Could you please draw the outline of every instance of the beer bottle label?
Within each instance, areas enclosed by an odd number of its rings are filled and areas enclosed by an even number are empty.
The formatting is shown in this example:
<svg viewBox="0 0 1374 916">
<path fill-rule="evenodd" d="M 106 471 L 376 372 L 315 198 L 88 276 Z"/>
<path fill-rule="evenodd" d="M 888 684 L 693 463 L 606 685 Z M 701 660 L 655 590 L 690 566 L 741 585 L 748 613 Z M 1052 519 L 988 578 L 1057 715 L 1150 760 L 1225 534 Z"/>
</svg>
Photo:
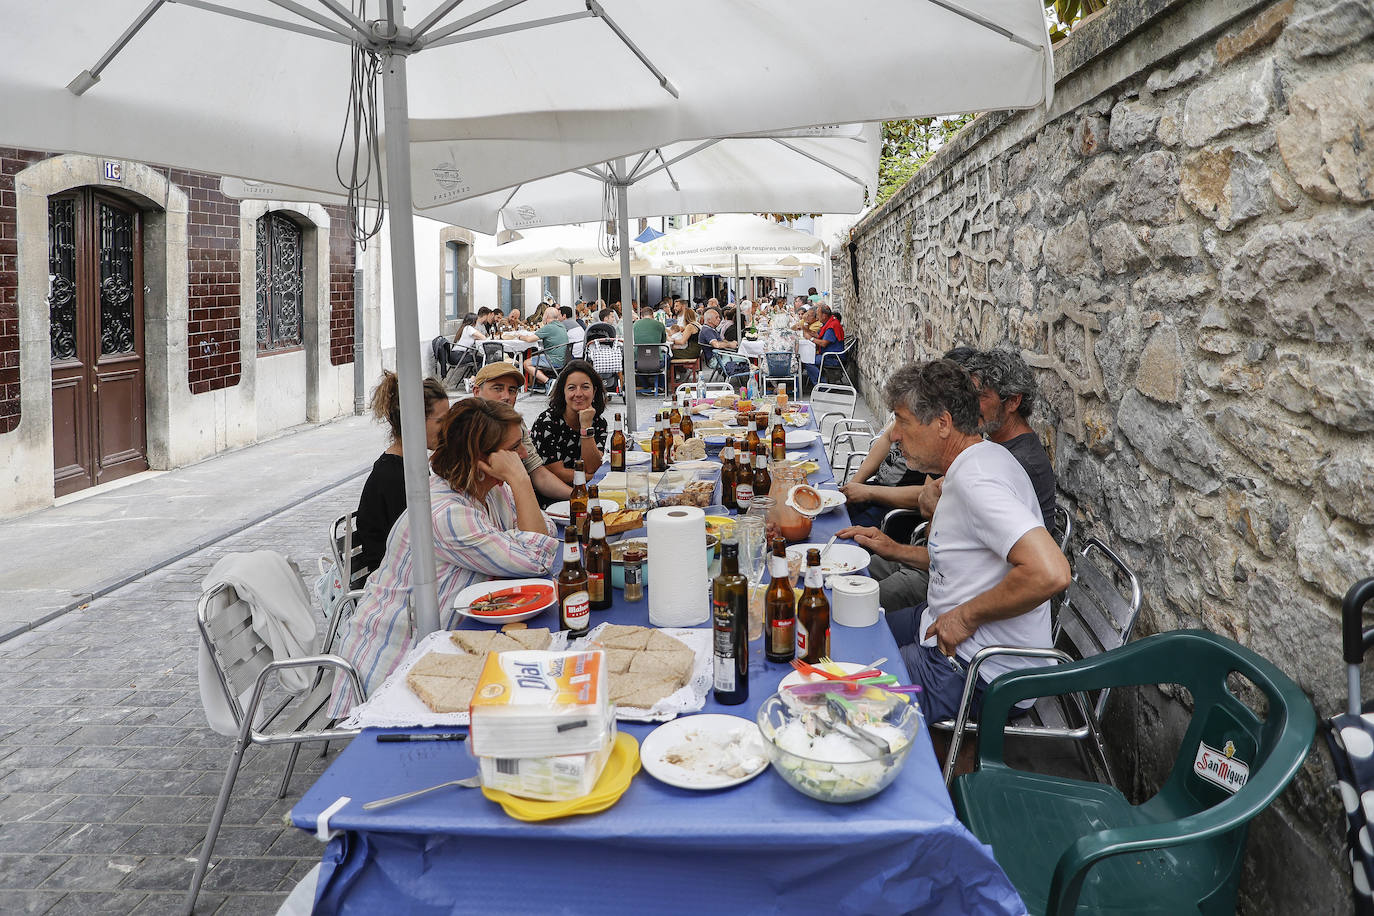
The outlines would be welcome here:
<svg viewBox="0 0 1374 916">
<path fill-rule="evenodd" d="M 770 560 L 770 573 L 773 580 L 787 579 L 790 574 L 789 564 L 786 556 L 780 557 L 772 556 Z"/>
<path fill-rule="evenodd" d="M 784 655 L 794 648 L 795 642 L 794 632 L 795 618 L 773 620 L 769 637 L 769 647 L 768 651 L 775 655 Z"/>
<path fill-rule="evenodd" d="M 808 636 L 807 629 L 799 617 L 795 622 L 796 639 L 795 648 L 796 654 L 798 658 L 804 658 L 808 651 Z"/>
<path fill-rule="evenodd" d="M 751 484 L 738 484 L 735 495 L 736 501 L 742 509 L 747 510 L 752 501 L 753 495 L 753 489 Z"/>
<path fill-rule="evenodd" d="M 605 600 L 605 579 L 604 575 L 593 573 L 589 573 L 588 580 L 588 587 L 589 599 L 593 601 L 601 601 Z"/>
<path fill-rule="evenodd" d="M 808 566 L 806 570 L 804 582 L 804 587 L 819 589 L 823 588 L 823 575 L 819 566 Z"/>
<path fill-rule="evenodd" d="M 713 601 L 714 609 L 714 646 L 713 685 L 715 690 L 725 692 L 733 692 L 736 688 L 735 664 L 733 634 L 730 624 L 731 610 L 728 604 L 720 601 Z"/>
<path fill-rule="evenodd" d="M 580 547 L 577 542 L 567 543 L 565 541 L 563 558 L 564 566 L 581 560 Z"/>
<path fill-rule="evenodd" d="M 574 630 L 586 629 L 589 618 L 589 609 L 590 597 L 587 591 L 583 590 L 572 593 L 563 602 L 563 617 L 569 629 Z"/>
</svg>

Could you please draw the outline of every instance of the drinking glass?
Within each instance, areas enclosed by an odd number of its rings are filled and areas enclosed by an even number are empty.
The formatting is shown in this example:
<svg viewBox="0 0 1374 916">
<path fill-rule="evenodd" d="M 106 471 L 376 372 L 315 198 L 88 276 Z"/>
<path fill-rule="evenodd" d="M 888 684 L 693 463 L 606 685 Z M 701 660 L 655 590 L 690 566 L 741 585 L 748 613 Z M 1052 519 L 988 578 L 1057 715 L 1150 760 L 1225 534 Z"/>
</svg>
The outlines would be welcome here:
<svg viewBox="0 0 1374 916">
<path fill-rule="evenodd" d="M 767 549 L 765 533 L 765 518 L 751 513 L 737 519 L 735 532 L 739 545 L 740 569 L 751 585 L 758 585 L 762 580 L 766 559 Z"/>
<path fill-rule="evenodd" d="M 642 469 L 631 469 L 626 472 L 626 509 L 643 511 L 650 508 L 649 493 L 649 481 L 650 471 Z"/>
</svg>

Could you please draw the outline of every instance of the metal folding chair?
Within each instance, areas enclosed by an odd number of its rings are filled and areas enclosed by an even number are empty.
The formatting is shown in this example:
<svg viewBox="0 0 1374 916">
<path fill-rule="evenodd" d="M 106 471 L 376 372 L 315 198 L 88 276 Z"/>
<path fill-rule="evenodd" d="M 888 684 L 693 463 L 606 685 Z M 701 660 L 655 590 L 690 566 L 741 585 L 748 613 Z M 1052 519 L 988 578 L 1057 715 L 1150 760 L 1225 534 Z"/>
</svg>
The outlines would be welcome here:
<svg viewBox="0 0 1374 916">
<path fill-rule="evenodd" d="M 727 383 L 721 382 L 708 382 L 702 384 L 701 389 L 707 397 L 712 397 L 734 393 L 734 389 Z M 698 385 L 694 383 L 682 383 L 675 388 L 674 399 L 679 401 L 684 394 L 694 396 L 699 390 Z"/>
<path fill-rule="evenodd" d="M 846 336 L 842 349 L 838 351 L 827 351 L 821 354 L 818 360 L 819 379 L 825 379 L 825 368 L 838 368 L 844 379 L 846 385 L 853 386 L 853 382 L 846 368 L 847 364 L 851 362 L 856 349 L 859 337 L 858 333 L 851 333 Z"/>
<path fill-rule="evenodd" d="M 281 670 L 301 667 L 334 668 L 345 673 L 357 703 L 365 700 L 365 692 L 353 665 L 337 655 L 321 654 L 278 660 L 252 627 L 252 607 L 224 583 L 203 592 L 197 607 L 198 627 L 239 732 L 236 739 L 185 902 L 185 912 L 193 911 L 247 746 L 292 745 L 292 751 L 277 795 L 284 798 L 301 744 L 355 737 L 359 729 L 333 729 L 325 711 L 333 689 L 333 679 L 317 679 L 314 688 L 298 701 L 290 695 L 259 721 L 258 713 L 272 675 Z M 246 707 L 239 700 L 246 693 L 251 695 Z"/>
<path fill-rule="evenodd" d="M 1125 644 L 1130 638 L 1141 606 L 1142 592 L 1137 577 L 1121 558 L 1099 539 L 1090 538 L 1074 564 L 1072 581 L 1059 611 L 1053 649 L 993 646 L 980 650 L 969 664 L 957 719 L 931 723 L 930 728 L 951 733 L 951 746 L 945 765 L 945 784 L 951 784 L 960 745 L 965 734 L 977 734 L 979 724 L 968 721 L 979 669 L 986 659 L 999 655 L 1058 659 L 1065 662 L 1089 658 Z M 1115 777 L 1106 754 L 1100 723 L 1108 701 L 1109 687 L 1096 691 L 1038 698 L 1032 709 L 1008 723 L 1004 733 L 1032 738 L 1076 739 L 1108 785 L 1115 785 Z M 1107 561 L 1109 572 L 1097 565 L 1099 559 Z"/>
</svg>

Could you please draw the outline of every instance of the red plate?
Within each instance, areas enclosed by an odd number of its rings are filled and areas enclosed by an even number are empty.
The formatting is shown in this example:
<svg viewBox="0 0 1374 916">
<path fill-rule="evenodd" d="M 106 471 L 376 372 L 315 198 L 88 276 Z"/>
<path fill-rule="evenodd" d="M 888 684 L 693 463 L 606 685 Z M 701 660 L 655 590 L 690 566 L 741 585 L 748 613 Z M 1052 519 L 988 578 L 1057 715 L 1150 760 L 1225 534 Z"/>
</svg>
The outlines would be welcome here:
<svg viewBox="0 0 1374 916">
<path fill-rule="evenodd" d="M 555 590 L 552 586 L 541 584 L 532 584 L 493 591 L 475 601 L 467 612 L 471 616 L 478 618 L 489 617 L 505 617 L 530 611 L 541 610 L 555 601 Z"/>
</svg>

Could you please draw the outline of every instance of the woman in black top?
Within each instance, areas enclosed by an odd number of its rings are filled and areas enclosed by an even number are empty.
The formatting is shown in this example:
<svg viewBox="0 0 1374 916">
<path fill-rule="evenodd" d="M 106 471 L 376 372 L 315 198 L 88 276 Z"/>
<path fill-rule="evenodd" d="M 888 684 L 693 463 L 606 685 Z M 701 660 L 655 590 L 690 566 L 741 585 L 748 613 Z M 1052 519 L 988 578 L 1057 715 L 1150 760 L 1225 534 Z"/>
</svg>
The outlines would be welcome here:
<svg viewBox="0 0 1374 916">
<path fill-rule="evenodd" d="M 536 449 L 550 470 L 566 483 L 573 483 L 573 463 L 581 458 L 588 479 L 601 466 L 603 445 L 606 439 L 608 426 L 603 414 L 606 404 L 604 384 L 592 364 L 584 360 L 570 360 L 563 369 L 550 393 L 550 405 L 535 421 L 530 434 Z"/>
<path fill-rule="evenodd" d="M 376 569 L 383 558 L 387 539 L 396 521 L 406 508 L 400 416 L 400 402 L 397 378 L 393 372 L 384 371 L 381 380 L 374 391 L 371 404 L 374 418 L 389 425 L 391 444 L 376 461 L 363 487 L 358 506 L 356 522 L 357 537 L 361 548 L 360 560 L 369 572 Z M 441 383 L 433 378 L 426 378 L 423 386 L 426 414 L 426 449 L 437 449 L 439 429 L 449 407 L 448 396 Z"/>
</svg>

